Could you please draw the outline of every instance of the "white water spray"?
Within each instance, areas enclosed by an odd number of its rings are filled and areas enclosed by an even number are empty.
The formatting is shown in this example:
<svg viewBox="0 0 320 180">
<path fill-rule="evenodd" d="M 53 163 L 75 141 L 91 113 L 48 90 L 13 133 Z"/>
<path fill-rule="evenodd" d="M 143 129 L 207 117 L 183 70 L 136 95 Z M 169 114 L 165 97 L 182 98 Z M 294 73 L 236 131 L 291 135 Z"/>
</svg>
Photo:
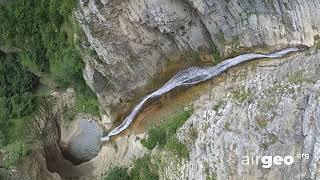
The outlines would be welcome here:
<svg viewBox="0 0 320 180">
<path fill-rule="evenodd" d="M 105 142 L 109 140 L 111 136 L 115 136 L 125 130 L 133 121 L 136 116 L 142 108 L 145 103 L 150 99 L 161 96 L 162 95 L 177 87 L 182 86 L 193 85 L 207 80 L 220 74 L 229 68 L 238 64 L 248 61 L 256 59 L 267 58 L 279 58 L 291 52 L 301 51 L 302 49 L 294 47 L 295 48 L 288 48 L 278 51 L 267 54 L 247 53 L 224 61 L 215 66 L 211 67 L 202 67 L 204 68 L 196 67 L 192 67 L 185 70 L 179 72 L 162 87 L 156 91 L 148 95 L 137 105 L 134 108 L 127 118 L 117 127 L 110 132 L 107 136 L 101 138 L 101 142 Z"/>
</svg>

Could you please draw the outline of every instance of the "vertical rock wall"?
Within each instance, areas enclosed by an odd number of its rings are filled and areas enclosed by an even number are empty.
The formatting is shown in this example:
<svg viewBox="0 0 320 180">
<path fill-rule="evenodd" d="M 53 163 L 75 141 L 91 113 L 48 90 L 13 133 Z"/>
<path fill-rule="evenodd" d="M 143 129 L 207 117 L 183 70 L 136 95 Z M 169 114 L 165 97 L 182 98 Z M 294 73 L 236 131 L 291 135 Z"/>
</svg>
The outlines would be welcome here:
<svg viewBox="0 0 320 180">
<path fill-rule="evenodd" d="M 226 56 L 235 53 L 240 53 L 249 49 L 265 47 L 273 48 L 301 44 L 309 46 L 314 45 L 314 37 L 320 33 L 320 2 L 316 0 L 254 0 L 176 0 L 172 1 L 168 0 L 80 0 L 80 6 L 75 14 L 83 32 L 80 45 L 82 54 L 86 64 L 84 75 L 88 84 L 96 93 L 105 112 L 103 117 L 105 123 L 110 123 L 118 117 L 119 113 L 130 109 L 130 103 L 135 97 L 145 95 L 150 83 L 158 84 L 159 74 L 164 74 L 169 68 L 169 64 L 194 64 L 186 60 L 186 56 L 195 59 L 200 56 L 213 53 L 219 53 Z M 219 52 L 214 52 L 217 46 Z M 209 61 L 215 60 L 209 56 Z M 170 71 L 176 71 L 180 66 Z"/>
</svg>

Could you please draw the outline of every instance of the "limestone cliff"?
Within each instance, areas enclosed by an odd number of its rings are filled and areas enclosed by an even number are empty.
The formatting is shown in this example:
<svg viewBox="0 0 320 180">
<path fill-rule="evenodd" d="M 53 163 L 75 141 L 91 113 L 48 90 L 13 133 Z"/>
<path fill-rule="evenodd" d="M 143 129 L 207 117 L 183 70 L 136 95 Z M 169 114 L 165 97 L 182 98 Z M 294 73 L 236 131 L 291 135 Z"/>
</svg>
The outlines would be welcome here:
<svg viewBox="0 0 320 180">
<path fill-rule="evenodd" d="M 314 39 L 320 32 L 320 2 L 316 0 L 294 0 L 290 1 L 284 0 L 178 0 L 171 1 L 163 0 L 81 0 L 79 8 L 75 13 L 76 17 L 84 34 L 81 43 L 81 51 L 86 64 L 84 74 L 87 82 L 97 95 L 104 111 L 104 123 L 110 123 L 118 117 L 119 113 L 130 109 L 130 103 L 135 97 L 145 95 L 146 91 L 155 89 L 149 85 L 158 83 L 165 78 L 165 74 L 191 64 L 218 60 L 218 55 L 227 56 L 247 50 L 265 47 L 280 47 L 300 44 L 310 46 L 314 45 Z M 198 59 L 198 62 L 188 61 L 189 57 L 197 57 L 192 59 Z M 207 55 L 214 53 L 214 58 Z"/>
<path fill-rule="evenodd" d="M 161 178 L 166 179 L 208 179 L 212 178 L 225 179 L 318 179 L 320 175 L 319 123 L 320 97 L 320 54 L 309 55 L 301 54 L 292 57 L 262 62 L 249 63 L 231 70 L 220 77 L 220 81 L 213 80 L 211 90 L 205 93 L 197 100 L 193 102 L 194 113 L 179 131 L 177 137 L 188 146 L 190 153 L 190 160 L 180 160 L 168 152 L 154 152 L 154 158 L 160 154 L 162 163 Z M 261 162 L 248 165 L 242 163 L 243 157 L 276 156 L 294 156 L 295 163 L 289 166 L 284 164 L 280 165 L 274 165 L 270 168 L 263 168 Z M 299 158 L 298 154 L 308 154 L 309 158 Z"/>
</svg>

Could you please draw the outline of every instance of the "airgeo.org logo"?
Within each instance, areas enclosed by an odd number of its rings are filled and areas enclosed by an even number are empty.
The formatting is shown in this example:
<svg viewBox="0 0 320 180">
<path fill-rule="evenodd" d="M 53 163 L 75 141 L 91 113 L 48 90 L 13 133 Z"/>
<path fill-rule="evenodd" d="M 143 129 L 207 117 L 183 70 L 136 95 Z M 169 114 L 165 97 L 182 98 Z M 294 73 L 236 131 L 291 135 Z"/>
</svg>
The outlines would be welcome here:
<svg viewBox="0 0 320 180">
<path fill-rule="evenodd" d="M 289 166 L 295 163 L 295 158 L 308 160 L 309 158 L 309 154 L 298 154 L 294 157 L 295 156 L 278 156 L 280 155 L 274 156 L 246 156 L 242 157 L 241 161 L 242 165 L 256 165 L 258 166 L 261 161 L 261 163 L 263 168 L 270 168 L 274 165 L 278 165 L 277 166 L 281 165 L 285 165 Z"/>
</svg>

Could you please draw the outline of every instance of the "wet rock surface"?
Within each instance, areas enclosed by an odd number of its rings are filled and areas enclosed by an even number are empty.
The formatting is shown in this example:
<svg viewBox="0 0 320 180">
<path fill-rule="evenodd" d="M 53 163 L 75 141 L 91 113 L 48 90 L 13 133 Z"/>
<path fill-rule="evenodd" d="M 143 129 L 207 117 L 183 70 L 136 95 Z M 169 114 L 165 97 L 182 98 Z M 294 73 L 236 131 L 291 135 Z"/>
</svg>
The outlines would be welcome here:
<svg viewBox="0 0 320 180">
<path fill-rule="evenodd" d="M 223 80 L 218 83 L 214 80 L 210 91 L 204 94 L 193 103 L 194 113 L 179 131 L 177 137 L 188 146 L 190 153 L 190 160 L 180 160 L 164 151 L 155 153 L 153 155 L 162 154 L 162 162 L 161 179 L 208 179 L 212 178 L 223 179 L 318 179 L 320 175 L 319 141 L 320 105 L 320 54 L 309 55 L 305 53 L 291 57 L 243 65 L 235 68 L 222 75 Z M 263 168 L 261 162 L 248 165 L 242 163 L 243 157 L 276 156 L 293 156 L 295 161 L 293 165 L 274 165 L 270 168 Z M 309 159 L 296 157 L 300 154 L 309 154 Z"/>
<path fill-rule="evenodd" d="M 164 0 L 130 0 L 126 1 L 110 0 L 80 0 L 80 6 L 75 14 L 83 32 L 78 39 L 82 39 L 81 52 L 86 64 L 84 75 L 87 83 L 96 93 L 104 111 L 105 122 L 113 122 L 121 112 L 130 110 L 130 102 L 140 94 L 145 95 L 148 85 L 168 69 L 169 64 L 193 64 L 185 57 L 196 57 L 213 53 L 213 43 L 218 48 L 221 54 L 226 55 L 245 51 L 253 47 L 274 47 L 300 44 L 310 46 L 314 45 L 314 39 L 320 32 L 320 15 L 318 9 L 320 9 L 320 3 L 315 0 L 306 1 L 296 0 L 291 1 L 281 0 L 261 0 L 257 1 L 245 0 L 176 0 L 172 1 Z M 214 60 L 209 56 L 209 61 Z"/>
</svg>

